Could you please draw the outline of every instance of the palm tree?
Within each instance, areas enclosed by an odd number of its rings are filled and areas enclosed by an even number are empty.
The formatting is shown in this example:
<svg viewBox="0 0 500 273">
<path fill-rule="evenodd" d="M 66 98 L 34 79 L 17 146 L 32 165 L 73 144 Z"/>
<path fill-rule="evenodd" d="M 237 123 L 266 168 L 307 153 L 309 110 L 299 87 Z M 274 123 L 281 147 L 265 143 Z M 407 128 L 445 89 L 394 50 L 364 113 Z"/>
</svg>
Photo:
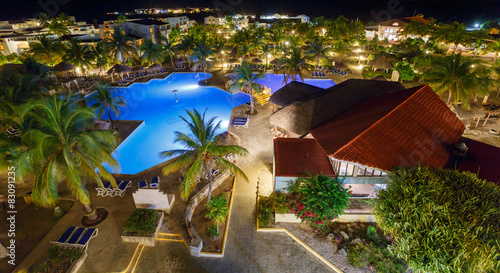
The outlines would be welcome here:
<svg viewBox="0 0 500 273">
<path fill-rule="evenodd" d="M 48 26 L 49 33 L 51 33 L 57 35 L 58 37 L 62 37 L 64 35 L 68 35 L 71 33 L 67 26 L 65 24 L 54 18 L 50 21 L 50 22 Z"/>
<path fill-rule="evenodd" d="M 178 27 L 174 27 L 173 29 L 172 27 L 170 34 L 169 32 L 169 37 L 168 37 L 170 41 L 174 44 L 178 43 L 181 39 L 182 35 L 181 31 Z"/>
<path fill-rule="evenodd" d="M 97 43 L 95 47 L 91 47 L 90 50 L 92 54 L 94 62 L 94 67 L 99 68 L 99 72 L 98 75 L 100 75 L 102 71 L 102 68 L 108 66 L 109 62 L 108 56 L 106 52 L 105 44 L 102 41 Z"/>
<path fill-rule="evenodd" d="M 493 41 L 490 45 L 489 43 L 488 50 L 493 53 L 494 53 L 493 65 L 496 61 L 500 52 L 500 39 L 497 40 Z"/>
<path fill-rule="evenodd" d="M 207 43 L 205 40 L 201 40 L 193 49 L 193 52 L 189 58 L 190 60 L 195 62 L 192 69 L 195 71 L 201 66 L 203 68 L 204 74 L 204 82 L 206 83 L 207 81 L 206 68 L 210 69 L 213 65 L 216 60 L 212 57 L 214 53 L 212 49 Z"/>
<path fill-rule="evenodd" d="M 316 67 L 320 66 L 319 65 L 319 62 L 321 58 L 326 58 L 326 54 L 329 52 L 328 48 L 324 47 L 323 41 L 320 37 L 316 37 L 311 43 L 307 52 L 306 51 L 306 55 L 313 59 L 316 59 Z"/>
<path fill-rule="evenodd" d="M 266 61 L 266 68 L 268 65 L 268 56 L 271 51 L 272 51 L 271 46 L 269 43 L 263 43 L 262 45 L 261 43 L 260 49 L 262 53 L 265 57 Z"/>
<path fill-rule="evenodd" d="M 281 68 L 280 72 L 286 73 L 283 83 L 284 84 L 288 83 L 288 81 L 297 81 L 299 78 L 303 83 L 305 77 L 303 76 L 303 72 L 311 72 L 312 65 L 308 64 L 305 57 L 304 57 L 300 48 L 292 48 L 290 56 L 288 57 L 281 58 L 279 61 Z"/>
<path fill-rule="evenodd" d="M 97 112 L 97 117 L 101 118 L 105 111 L 106 111 L 111 123 L 112 128 L 115 129 L 113 121 L 111 117 L 111 110 L 117 117 L 119 115 L 119 111 L 118 106 L 124 107 L 126 106 L 126 102 L 123 96 L 115 95 L 114 97 L 112 93 L 116 90 L 111 89 L 108 84 L 100 85 L 102 84 L 96 84 L 95 87 L 97 90 L 89 95 L 88 101 L 95 103 L 90 108 Z"/>
<path fill-rule="evenodd" d="M 44 35 L 39 38 L 39 42 L 31 44 L 30 47 L 29 54 L 31 54 L 37 59 L 47 64 L 53 65 L 55 61 L 59 60 L 62 55 L 63 51 L 63 47 L 61 43 L 57 40 L 50 38 L 46 35 Z"/>
<path fill-rule="evenodd" d="M 163 56 L 169 55 L 172 67 L 173 69 L 174 65 L 173 58 L 173 53 L 175 56 L 175 46 L 173 42 L 169 39 L 165 38 L 164 36 L 160 36 L 159 42 L 162 46 L 163 54 Z"/>
<path fill-rule="evenodd" d="M 133 38 L 124 34 L 119 27 L 115 26 L 112 36 L 109 38 L 104 38 L 103 42 L 107 52 L 113 57 L 114 63 L 118 63 L 120 60 L 124 65 L 128 57 L 137 56 L 137 52 L 136 48 L 133 43 Z"/>
<path fill-rule="evenodd" d="M 207 173 L 209 177 L 209 185 L 208 202 L 210 202 L 212 189 L 212 173 L 209 167 L 213 163 L 222 170 L 228 169 L 233 173 L 241 176 L 248 181 L 248 179 L 241 169 L 236 165 L 224 158 L 227 154 L 243 155 L 247 153 L 246 149 L 238 145 L 224 146 L 216 145 L 214 142 L 215 133 L 220 127 L 220 121 L 216 123 L 215 118 L 205 119 L 206 110 L 201 115 L 197 110 L 193 109 L 192 111 L 187 110 L 189 121 L 186 117 L 180 116 L 188 126 L 191 132 L 188 135 L 178 131 L 175 132 L 176 137 L 175 142 L 183 145 L 186 149 L 181 149 L 164 151 L 159 154 L 161 158 L 176 156 L 176 158 L 168 162 L 166 166 L 162 169 L 164 176 L 179 170 L 184 170 L 184 178 L 179 188 L 180 193 L 182 200 L 187 200 L 190 194 L 196 186 L 197 177 L 202 177 Z"/>
<path fill-rule="evenodd" d="M 83 45 L 76 39 L 72 38 L 66 48 L 66 53 L 63 57 L 63 60 L 68 62 L 78 67 L 81 67 L 83 71 L 92 66 L 92 61 L 94 60 L 94 56 L 88 45 Z"/>
<path fill-rule="evenodd" d="M 453 96 L 455 97 L 454 102 L 456 106 L 461 100 L 465 110 L 470 108 L 469 100 L 474 96 L 475 92 L 474 92 L 479 84 L 478 79 L 473 68 L 474 65 L 477 65 L 477 61 L 464 57 L 460 54 L 459 54 L 437 59 L 434 64 L 433 68 L 423 74 L 423 80 L 430 84 L 437 93 L 441 94 L 448 91 L 449 95 L 447 103 L 450 104 Z"/>
<path fill-rule="evenodd" d="M 229 210 L 228 202 L 224 195 L 220 195 L 220 196 L 215 197 L 208 202 L 207 203 L 206 207 L 207 211 L 205 215 L 205 218 L 211 219 L 216 224 L 217 230 L 217 234 L 219 231 L 219 225 L 225 222 L 226 221 Z"/>
<path fill-rule="evenodd" d="M 233 84 L 228 89 L 232 91 L 241 90 L 248 93 L 250 97 L 251 101 L 250 105 L 251 109 L 250 110 L 250 114 L 253 115 L 254 113 L 254 99 L 253 94 L 257 93 L 261 93 L 261 85 L 255 82 L 259 79 L 264 78 L 264 74 L 262 73 L 253 74 L 250 64 L 245 61 L 244 60 L 240 67 L 235 70 L 236 73 L 238 73 L 237 77 Z"/>
<path fill-rule="evenodd" d="M 188 35 L 185 35 L 177 46 L 180 50 L 184 51 L 185 55 L 188 60 L 188 66 L 189 68 L 191 64 L 189 58 L 189 57 L 191 54 L 191 50 L 193 47 L 194 40 L 192 36 Z"/>
<path fill-rule="evenodd" d="M 65 180 L 69 190 L 84 206 L 87 219 L 94 222 L 100 215 L 92 208 L 88 193 L 84 186 L 86 178 L 95 181 L 99 187 L 104 188 L 103 179 L 108 180 L 116 187 L 116 182 L 112 175 L 106 170 L 103 164 L 115 169 L 119 166 L 111 154 L 117 146 L 118 140 L 109 130 L 92 130 L 90 126 L 95 115 L 90 108 L 77 106 L 70 94 L 67 99 L 59 99 L 56 95 L 29 103 L 21 115 L 24 121 L 31 120 L 31 128 L 24 134 L 23 139 L 26 149 L 13 157 L 13 163 L 19 173 L 19 178 L 29 174 L 34 175 L 34 187 L 32 193 L 32 197 L 35 204 L 50 207 L 55 206 L 58 199 L 58 185 Z"/>
<path fill-rule="evenodd" d="M 49 25 L 51 18 L 48 14 L 44 13 L 40 13 L 37 19 L 41 27 L 47 27 Z"/>
<path fill-rule="evenodd" d="M 139 50 L 143 53 L 141 59 L 142 59 L 142 63 L 154 64 L 155 63 L 162 63 L 164 59 L 164 57 L 161 44 L 155 43 L 150 39 L 148 39 L 144 41 L 144 43 L 140 46 Z"/>
<path fill-rule="evenodd" d="M 73 24 L 73 23 L 70 18 L 66 13 L 62 12 L 60 13 L 59 13 L 56 19 L 60 22 L 66 25 L 70 25 Z"/>
</svg>

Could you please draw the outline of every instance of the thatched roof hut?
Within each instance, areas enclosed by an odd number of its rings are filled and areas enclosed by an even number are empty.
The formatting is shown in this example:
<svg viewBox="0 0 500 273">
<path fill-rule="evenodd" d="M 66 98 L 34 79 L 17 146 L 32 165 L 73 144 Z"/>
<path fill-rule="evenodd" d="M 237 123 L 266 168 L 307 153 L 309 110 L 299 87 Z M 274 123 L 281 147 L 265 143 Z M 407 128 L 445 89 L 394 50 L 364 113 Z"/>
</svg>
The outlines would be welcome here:
<svg viewBox="0 0 500 273">
<path fill-rule="evenodd" d="M 404 89 L 404 88 L 399 82 L 388 82 L 368 80 L 350 79 L 325 90 L 323 95 L 318 96 L 318 94 L 309 99 L 299 99 L 295 102 L 288 105 L 272 114 L 270 118 L 270 123 L 285 129 L 298 135 L 302 135 L 306 134 L 312 129 L 328 121 L 332 118 L 342 113 L 363 100 Z"/>
<path fill-rule="evenodd" d="M 344 71 L 348 69 L 348 67 L 345 63 L 341 62 L 335 62 L 334 68 L 337 69 L 342 70 L 340 71 Z"/>
<path fill-rule="evenodd" d="M 370 64 L 371 66 L 376 69 L 392 69 L 393 67 L 391 63 L 388 59 L 388 58 L 385 54 L 381 54 L 377 56 L 370 62 Z"/>
<path fill-rule="evenodd" d="M 240 139 L 237 135 L 227 131 L 215 136 L 214 141 L 216 145 L 223 146 L 239 145 L 241 144 L 241 140 Z"/>
<path fill-rule="evenodd" d="M 130 67 L 123 65 L 119 64 L 115 64 L 114 66 L 107 71 L 107 74 L 110 75 L 115 73 L 118 74 L 123 73 L 127 73 L 131 71 L 132 69 Z"/>
<path fill-rule="evenodd" d="M 269 63 L 274 64 L 278 64 L 279 60 L 279 58 L 276 58 L 274 59 Z"/>
<path fill-rule="evenodd" d="M 51 68 L 53 71 L 62 72 L 71 71 L 75 69 L 75 66 L 69 63 L 65 62 L 61 62 Z"/>
<path fill-rule="evenodd" d="M 227 63 L 239 63 L 240 61 L 238 59 L 234 58 L 231 58 L 227 60 Z"/>
<path fill-rule="evenodd" d="M 232 58 L 236 58 L 237 57 L 237 53 L 238 53 L 237 47 L 235 47 L 231 50 L 230 55 Z"/>
<path fill-rule="evenodd" d="M 253 63 L 262 63 L 262 60 L 258 58 L 255 58 L 250 61 Z"/>
<path fill-rule="evenodd" d="M 273 93 L 270 98 L 270 102 L 280 106 L 286 106 L 294 102 L 301 101 L 309 99 L 326 94 L 326 89 L 325 89 L 297 81 L 292 81 L 292 82 L 284 86 Z"/>
</svg>

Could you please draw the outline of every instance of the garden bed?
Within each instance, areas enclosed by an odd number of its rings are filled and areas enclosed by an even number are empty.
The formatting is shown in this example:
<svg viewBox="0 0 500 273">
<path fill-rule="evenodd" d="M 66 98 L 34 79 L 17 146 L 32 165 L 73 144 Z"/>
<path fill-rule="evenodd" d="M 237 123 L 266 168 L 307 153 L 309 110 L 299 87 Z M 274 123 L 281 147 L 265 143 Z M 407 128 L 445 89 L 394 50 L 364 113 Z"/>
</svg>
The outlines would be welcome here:
<svg viewBox="0 0 500 273">
<path fill-rule="evenodd" d="M 85 259 L 86 259 L 87 255 L 86 251 L 80 248 L 63 248 L 56 244 L 52 244 L 44 257 L 34 266 L 30 268 L 29 272 L 34 273 L 73 273 L 77 272 Z"/>
<path fill-rule="evenodd" d="M 194 211 L 191 223 L 201 237 L 203 241 L 203 247 L 201 252 L 222 253 L 224 240 L 226 231 L 226 223 L 229 219 L 229 214 L 226 220 L 226 222 L 219 224 L 219 236 L 216 238 L 211 238 L 207 233 L 208 228 L 213 225 L 212 221 L 211 221 L 205 217 L 207 210 L 206 206 L 207 204 L 207 198 L 200 202 Z M 231 206 L 231 197 L 233 186 L 233 182 L 234 180 L 232 176 L 228 176 L 223 183 L 213 190 L 212 194 L 212 198 L 222 195 L 228 200 L 229 209 Z"/>
<path fill-rule="evenodd" d="M 155 245 L 159 230 L 161 228 L 163 217 L 163 212 L 161 211 L 145 209 L 136 209 L 132 214 L 126 221 L 124 225 L 124 230 L 121 236 L 122 242 L 128 242 L 139 243 L 143 244 L 147 246 L 153 246 Z"/>
</svg>

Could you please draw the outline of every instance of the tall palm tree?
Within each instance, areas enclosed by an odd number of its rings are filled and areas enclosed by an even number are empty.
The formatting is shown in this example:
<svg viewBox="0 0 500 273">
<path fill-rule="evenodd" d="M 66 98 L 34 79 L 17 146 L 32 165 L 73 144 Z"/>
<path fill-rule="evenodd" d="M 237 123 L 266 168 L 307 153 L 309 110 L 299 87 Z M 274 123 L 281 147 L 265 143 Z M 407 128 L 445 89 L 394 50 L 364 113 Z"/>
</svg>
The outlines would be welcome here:
<svg viewBox="0 0 500 273">
<path fill-rule="evenodd" d="M 41 27 L 47 27 L 49 25 L 51 18 L 47 13 L 40 13 L 38 16 L 37 20 Z"/>
<path fill-rule="evenodd" d="M 460 54 L 459 54 L 437 59 L 434 64 L 433 68 L 423 74 L 423 80 L 430 84 L 437 93 L 441 94 L 447 91 L 449 92 L 448 100 L 447 103 L 450 104 L 453 96 L 455 105 L 462 101 L 464 109 L 470 109 L 470 99 L 474 96 L 476 88 L 479 84 L 473 65 L 477 65 L 477 61 L 464 57 Z"/>
<path fill-rule="evenodd" d="M 144 63 L 152 64 L 157 63 L 162 63 L 164 59 L 164 53 L 163 55 L 162 45 L 158 43 L 154 43 L 151 39 L 148 39 L 144 41 L 144 42 L 140 47 L 139 49 L 142 53 L 141 59 L 143 64 Z"/>
<path fill-rule="evenodd" d="M 54 18 L 50 21 L 50 22 L 48 26 L 49 33 L 57 35 L 59 38 L 63 36 L 64 35 L 68 35 L 71 33 L 66 24 L 65 24 L 58 20 Z"/>
<path fill-rule="evenodd" d="M 268 55 L 271 55 L 269 54 L 272 50 L 271 45 L 268 43 L 262 43 L 260 46 L 261 53 L 265 56 L 266 64 L 266 68 L 268 65 Z"/>
<path fill-rule="evenodd" d="M 60 22 L 66 25 L 72 25 L 73 23 L 70 18 L 66 13 L 62 12 L 60 13 L 59 13 L 56 19 Z"/>
<path fill-rule="evenodd" d="M 94 63 L 94 67 L 99 68 L 99 72 L 98 75 L 100 75 L 102 71 L 102 68 L 106 67 L 109 63 L 109 59 L 106 50 L 105 45 L 102 41 L 97 43 L 95 47 L 91 47 L 90 50 L 92 54 Z"/>
<path fill-rule="evenodd" d="M 116 187 L 116 181 L 103 165 L 104 163 L 114 169 L 118 168 L 118 163 L 111 154 L 117 146 L 118 140 L 109 130 L 92 130 L 90 126 L 95 115 L 90 108 L 78 106 L 70 95 L 67 99 L 59 99 L 55 94 L 54 96 L 31 102 L 22 113 L 22 120 L 31 120 L 31 128 L 24 134 L 23 139 L 26 149 L 13 157 L 13 163 L 17 168 L 20 178 L 31 173 L 34 177 L 34 185 L 32 196 L 34 203 L 43 206 L 55 206 L 58 199 L 58 185 L 65 180 L 69 190 L 84 206 L 87 219 L 91 221 L 96 220 L 99 216 L 97 212 L 92 209 L 89 195 L 84 185 L 86 179 L 96 182 L 99 187 L 104 188 L 103 179 L 110 181 Z"/>
<path fill-rule="evenodd" d="M 320 66 L 319 65 L 319 62 L 321 58 L 326 58 L 326 54 L 327 54 L 329 50 L 324 46 L 323 39 L 319 37 L 316 37 L 310 44 L 306 53 L 307 56 L 313 59 L 316 59 L 316 67 Z"/>
<path fill-rule="evenodd" d="M 64 50 L 62 44 L 58 40 L 50 38 L 46 35 L 42 35 L 37 43 L 33 43 L 30 45 L 30 49 L 28 53 L 33 55 L 36 59 L 46 64 L 53 65 L 55 61 L 58 61 L 62 56 Z"/>
<path fill-rule="evenodd" d="M 118 63 L 121 59 L 121 61 L 124 65 L 127 59 L 128 58 L 133 56 L 137 57 L 137 50 L 133 42 L 133 38 L 122 33 L 121 28 L 116 26 L 115 27 L 112 36 L 103 40 L 104 45 L 108 53 L 113 57 L 114 63 Z"/>
<path fill-rule="evenodd" d="M 117 95 L 113 96 L 112 93 L 116 90 L 111 89 L 108 84 L 96 84 L 95 87 L 97 90 L 89 95 L 88 101 L 95 103 L 90 108 L 97 112 L 97 117 L 100 118 L 102 117 L 105 111 L 106 111 L 111 123 L 112 128 L 115 129 L 113 121 L 111 117 L 111 110 L 117 117 L 119 115 L 119 111 L 118 106 L 126 107 L 126 102 L 123 96 Z"/>
<path fill-rule="evenodd" d="M 495 63 L 496 63 L 498 56 L 500 52 L 500 39 L 498 39 L 489 44 L 488 49 L 490 52 L 494 53 L 493 65 Z"/>
<path fill-rule="evenodd" d="M 310 73 L 311 71 L 312 65 L 308 64 L 306 58 L 304 57 L 300 48 L 292 48 L 291 52 L 289 57 L 280 58 L 279 63 L 281 67 L 280 72 L 284 73 L 285 75 L 283 83 L 284 84 L 288 83 L 288 81 L 296 81 L 300 79 L 303 83 L 305 78 L 302 73 L 305 72 Z"/>
<path fill-rule="evenodd" d="M 177 45 L 180 50 L 184 52 L 186 57 L 188 60 L 188 67 L 192 66 L 191 65 L 191 61 L 190 63 L 189 56 L 191 55 L 191 51 L 194 45 L 194 41 L 195 42 L 192 36 L 190 35 L 186 35 L 184 36 L 183 36 L 179 44 Z"/>
<path fill-rule="evenodd" d="M 211 47 L 207 43 L 205 40 L 201 40 L 193 49 L 193 52 L 189 58 L 190 60 L 194 62 L 193 68 L 193 71 L 195 71 L 200 67 L 204 68 L 203 69 L 204 75 L 204 82 L 207 83 L 206 68 L 210 69 L 213 65 L 216 60 L 212 57 L 214 53 Z"/>
<path fill-rule="evenodd" d="M 159 42 L 162 46 L 163 55 L 164 57 L 168 54 L 169 55 L 172 67 L 173 69 L 174 65 L 173 55 L 175 55 L 175 46 L 172 40 L 167 38 L 163 36 L 160 36 Z"/>
<path fill-rule="evenodd" d="M 179 170 L 184 170 L 184 178 L 179 188 L 180 193 L 182 200 L 187 200 L 190 194 L 196 185 L 197 177 L 202 177 L 207 173 L 209 177 L 209 185 L 208 202 L 211 198 L 212 188 L 212 173 L 210 169 L 211 164 L 214 164 L 222 170 L 228 170 L 233 173 L 241 176 L 248 181 L 248 179 L 241 169 L 236 165 L 224 158 L 227 154 L 243 155 L 247 153 L 246 149 L 237 145 L 226 146 L 216 145 L 214 141 L 215 134 L 220 127 L 220 122 L 215 122 L 216 118 L 207 119 L 205 115 L 206 111 L 201 114 L 195 108 L 191 111 L 187 110 L 188 118 L 180 116 L 187 125 L 191 131 L 187 134 L 177 131 L 175 133 L 176 137 L 175 142 L 183 145 L 186 149 L 181 149 L 164 151 L 159 154 L 161 158 L 176 156 L 176 158 L 168 162 L 166 166 L 162 169 L 164 176 Z"/>
<path fill-rule="evenodd" d="M 237 70 L 236 68 L 235 72 L 238 73 L 237 77 L 233 84 L 230 86 L 229 90 L 234 91 L 241 90 L 248 93 L 250 97 L 251 101 L 250 106 L 250 114 L 253 115 L 254 113 L 254 94 L 256 93 L 261 94 L 261 85 L 255 82 L 259 79 L 264 78 L 264 74 L 262 73 L 253 74 L 250 64 L 248 64 L 245 60 Z"/>
<path fill-rule="evenodd" d="M 182 36 L 183 35 L 181 31 L 178 27 L 174 27 L 173 29 L 172 27 L 170 34 L 169 32 L 169 37 L 168 37 L 170 41 L 174 44 L 176 44 L 181 40 Z"/>
<path fill-rule="evenodd" d="M 83 45 L 76 39 L 72 38 L 66 48 L 66 54 L 63 56 L 63 60 L 72 64 L 78 67 L 81 67 L 83 71 L 92 66 L 92 61 L 94 60 L 94 56 L 88 45 Z"/>
<path fill-rule="evenodd" d="M 267 40 L 271 43 L 273 44 L 273 54 L 277 53 L 276 52 L 276 48 L 281 45 L 281 42 L 284 41 L 285 37 L 283 33 L 280 31 L 276 29 L 272 29 L 274 30 L 271 30 L 267 37 Z"/>
</svg>

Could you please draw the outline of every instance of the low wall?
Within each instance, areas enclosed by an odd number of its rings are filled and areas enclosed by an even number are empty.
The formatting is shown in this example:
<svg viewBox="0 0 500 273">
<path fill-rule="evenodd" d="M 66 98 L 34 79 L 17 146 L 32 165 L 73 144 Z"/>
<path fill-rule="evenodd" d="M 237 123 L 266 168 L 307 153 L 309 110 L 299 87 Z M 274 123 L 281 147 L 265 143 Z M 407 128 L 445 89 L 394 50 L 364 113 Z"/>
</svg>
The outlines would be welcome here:
<svg viewBox="0 0 500 273">
<path fill-rule="evenodd" d="M 87 257 L 88 256 L 87 251 L 84 251 L 82 255 L 76 262 L 74 262 L 66 272 L 67 273 L 77 273 L 80 268 Z"/>
<path fill-rule="evenodd" d="M 162 211 L 158 211 L 160 218 L 154 233 L 153 236 L 148 237 L 127 235 L 127 232 L 124 231 L 121 236 L 122 242 L 127 242 L 143 244 L 146 246 L 155 246 L 156 240 L 157 242 L 158 233 L 161 227 L 163 220 L 164 215 Z"/>
<path fill-rule="evenodd" d="M 343 222 L 376 222 L 375 215 L 369 213 L 361 213 L 349 212 L 345 211 L 347 212 L 338 217 L 340 218 L 334 220 L 334 221 Z M 299 223 L 301 222 L 300 218 L 299 218 L 292 213 L 288 213 L 282 214 L 275 213 L 275 222 L 292 223 Z M 363 210 L 358 210 L 361 211 Z"/>
</svg>

